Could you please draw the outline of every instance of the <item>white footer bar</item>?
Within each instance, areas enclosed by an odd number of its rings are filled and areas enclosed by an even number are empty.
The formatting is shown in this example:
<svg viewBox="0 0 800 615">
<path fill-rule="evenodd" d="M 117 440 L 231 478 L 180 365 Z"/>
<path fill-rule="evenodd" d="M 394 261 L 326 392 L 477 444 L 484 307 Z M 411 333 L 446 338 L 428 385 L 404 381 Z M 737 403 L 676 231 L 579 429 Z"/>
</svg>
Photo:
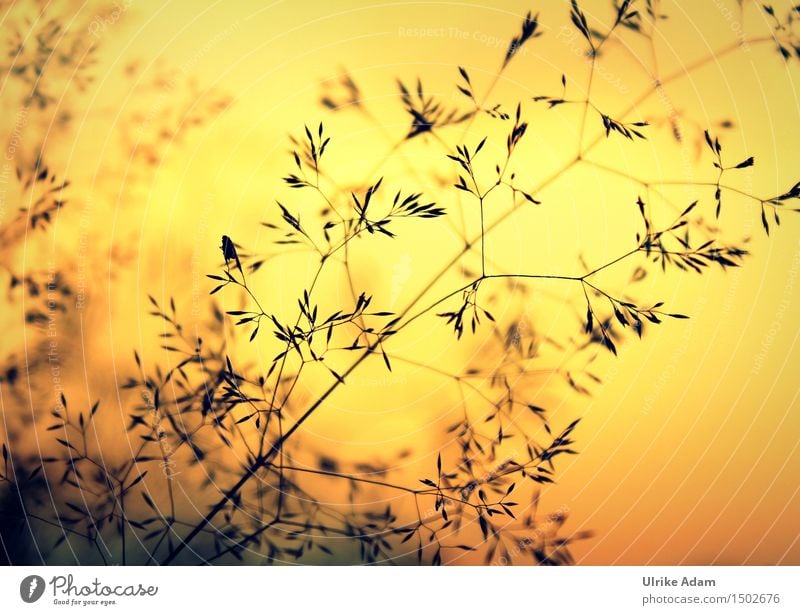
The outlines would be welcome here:
<svg viewBox="0 0 800 615">
<path fill-rule="evenodd" d="M 431 568 L 397 567 L 57 567 L 45 567 L 11 567 L 0 569 L 0 613 L 104 613 L 119 615 L 150 613 L 187 615 L 257 613 L 347 613 L 351 615 L 430 613 L 453 609 L 470 613 L 680 613 L 800 614 L 800 567 L 585 567 L 563 568 L 512 567 L 453 567 Z"/>
</svg>

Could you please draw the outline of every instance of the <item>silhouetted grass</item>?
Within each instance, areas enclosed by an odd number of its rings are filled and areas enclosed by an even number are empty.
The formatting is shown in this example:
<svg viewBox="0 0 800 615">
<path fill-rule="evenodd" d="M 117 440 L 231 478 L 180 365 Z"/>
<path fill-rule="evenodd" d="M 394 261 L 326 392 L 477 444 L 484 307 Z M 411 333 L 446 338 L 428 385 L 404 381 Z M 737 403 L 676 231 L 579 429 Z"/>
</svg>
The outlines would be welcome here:
<svg viewBox="0 0 800 615">
<path fill-rule="evenodd" d="M 3 450 L 4 497 L 2 537 L 7 560 L 25 562 L 35 558 L 10 543 L 21 524 L 59 528 L 53 550 L 80 540 L 90 547 L 78 561 L 171 563 L 304 561 L 319 554 L 326 561 L 395 562 L 446 563 L 462 551 L 480 551 L 484 562 L 572 563 L 569 545 L 589 534 L 564 532 L 566 512 L 539 514 L 540 489 L 555 481 L 558 460 L 575 452 L 580 419 L 554 426 L 542 401 L 530 397 L 520 380 L 538 362 L 541 345 L 551 345 L 565 355 L 587 356 L 583 370 L 554 369 L 577 393 L 588 393 L 599 379 L 589 368 L 598 351 L 616 354 L 618 341 L 669 320 L 689 317 L 656 298 L 636 299 L 599 281 L 599 273 L 635 262 L 632 284 L 657 269 L 699 274 L 739 266 L 748 252 L 705 223 L 697 210 L 711 207 L 720 218 L 724 194 L 733 191 L 760 202 L 764 231 L 780 223 L 779 213 L 800 197 L 799 183 L 774 198 L 761 199 L 722 181 L 756 162 L 749 152 L 724 153 L 720 139 L 700 130 L 713 159 L 714 179 L 691 184 L 712 191 L 707 201 L 672 204 L 671 223 L 655 223 L 651 204 L 640 198 L 627 209 L 639 222 L 635 237 L 612 258 L 567 275 L 532 262 L 530 270 L 508 272 L 496 267 L 485 238 L 519 209 L 557 206 L 541 196 L 542 190 L 577 164 L 592 164 L 647 188 L 652 185 L 612 165 L 589 162 L 585 155 L 604 139 L 647 140 L 648 121 L 627 119 L 652 89 L 615 116 L 599 108 L 592 96 L 574 97 L 564 76 L 560 94 L 506 104 L 492 101 L 493 90 L 504 70 L 540 35 L 538 16 L 528 12 L 482 95 L 465 67 L 452 68 L 462 100 L 452 105 L 427 92 L 420 78 L 412 88 L 398 80 L 398 103 L 408 116 L 408 127 L 360 186 L 345 188 L 328 174 L 326 163 L 336 152 L 336 136 L 315 120 L 291 140 L 292 149 L 282 176 L 287 190 L 264 226 L 278 255 L 291 248 L 306 255 L 313 267 L 291 315 L 281 314 L 251 284 L 271 255 L 250 252 L 232 236 L 221 237 L 219 269 L 208 274 L 210 295 L 223 293 L 244 302 L 242 309 L 215 312 L 215 321 L 202 339 L 183 325 L 180 296 L 165 304 L 149 296 L 150 315 L 163 322 L 162 347 L 175 358 L 168 366 L 147 366 L 136 352 L 137 371 L 123 386 L 141 392 L 141 403 L 128 412 L 127 435 L 134 453 L 120 465 L 108 465 L 90 436 L 103 413 L 103 402 L 79 409 L 62 397 L 48 428 L 60 448 L 57 455 L 37 459 Z M 445 428 L 448 442 L 425 473 L 410 483 L 396 477 L 391 464 L 345 462 L 333 451 L 321 451 L 316 467 L 301 463 L 302 427 L 365 364 L 379 360 L 389 372 L 400 362 L 427 370 L 451 382 L 461 397 L 463 416 Z M 399 311 L 384 309 L 369 288 L 355 287 L 351 243 L 371 240 L 378 255 L 381 241 L 405 241 L 413 251 L 415 224 L 455 233 L 463 247 L 429 280 L 419 280 L 419 292 Z M 515 174 L 515 152 L 528 135 L 527 113 L 543 101 L 552 113 L 576 104 L 580 111 L 575 158 L 553 175 L 532 186 Z M 500 349 L 502 361 L 450 373 L 423 357 L 403 357 L 393 352 L 393 340 L 423 318 L 432 327 L 448 327 L 456 339 L 475 335 Z M 497 293 L 522 297 L 530 285 L 565 284 L 573 286 L 579 308 L 573 332 L 563 340 L 547 339 L 525 315 L 503 321 L 491 312 Z M 615 2 L 611 24 L 592 24 L 576 2 L 570 2 L 569 20 L 583 38 L 592 66 L 608 41 L 619 35 L 652 39 L 660 16 L 651 2 Z M 16 226 L 38 228 L 49 222 L 67 186 L 37 162 L 32 170 L 17 173 L 24 190 L 40 190 L 41 197 L 0 230 L 0 237 L 21 238 Z M 433 195 L 413 183 L 426 169 L 413 168 L 401 178 L 383 177 L 381 169 L 411 141 L 422 141 L 452 162 L 452 177 Z M 359 114 L 381 124 L 362 101 L 362 90 L 347 74 L 337 86 L 324 92 L 320 103 L 330 111 Z M 200 485 L 212 495 L 199 512 L 176 502 L 177 456 L 206 475 Z M 224 327 L 251 343 L 276 340 L 281 349 L 263 367 L 237 361 Z M 337 304 L 318 290 L 318 281 L 331 270 L 346 275 L 349 297 Z M 298 400 L 297 385 L 315 367 L 329 374 L 323 392 L 311 401 Z M 782 57 L 797 49 L 792 13 L 783 20 L 775 18 L 775 42 Z M 431 291 L 473 256 L 476 270 L 461 269 L 462 282 L 431 299 Z M 365 489 L 403 498 L 409 505 L 363 505 Z M 466 135 L 478 116 L 489 117 L 496 129 L 477 140 Z M 513 207 L 488 215 L 486 200 L 503 193 Z M 11 286 L 33 295 L 39 281 L 14 275 Z M 5 369 L 2 384 L 13 387 L 20 374 L 18 366 Z M 328 492 L 346 493 L 350 506 L 331 504 Z M 471 236 L 458 219 L 476 219 L 481 231 Z M 52 507 L 40 498 L 45 483 L 56 496 Z M 30 96 L 43 105 L 49 100 L 39 85 Z M 322 205 L 319 214 L 299 209 L 310 201 Z M 478 397 L 484 409 L 466 402 L 465 392 Z M 166 485 L 161 494 L 148 488 L 151 480 Z"/>
</svg>

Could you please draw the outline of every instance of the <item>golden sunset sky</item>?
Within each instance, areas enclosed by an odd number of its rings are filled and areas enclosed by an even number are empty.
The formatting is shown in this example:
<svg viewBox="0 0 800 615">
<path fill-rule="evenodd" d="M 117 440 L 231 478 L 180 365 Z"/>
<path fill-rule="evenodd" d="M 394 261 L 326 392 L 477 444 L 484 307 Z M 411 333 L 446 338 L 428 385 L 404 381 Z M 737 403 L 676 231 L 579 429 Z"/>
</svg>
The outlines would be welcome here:
<svg viewBox="0 0 800 615">
<path fill-rule="evenodd" d="M 755 166 L 725 173 L 725 184 L 763 199 L 784 193 L 800 180 L 798 58 L 784 63 L 768 39 L 771 18 L 752 1 L 687 2 L 663 2 L 654 49 L 631 31 L 608 43 L 595 67 L 591 100 L 614 115 L 636 104 L 627 121 L 648 120 L 647 141 L 605 138 L 601 118 L 589 113 L 583 147 L 593 146 L 574 164 L 582 107 L 563 105 L 551 110 L 532 96 L 561 94 L 564 74 L 567 98 L 585 98 L 589 72 L 583 41 L 570 22 L 568 2 L 260 2 L 240 0 L 201 3 L 136 0 L 114 3 L 52 1 L 0 3 L 4 39 L 1 134 L 12 173 L 3 183 L 0 227 L 10 224 L 20 198 L 12 167 L 44 150 L 51 171 L 70 180 L 67 203 L 46 233 L 29 232 L 16 244 L 0 246 L 5 271 L 63 269 L 77 280 L 69 311 L 57 324 L 61 373 L 43 368 L 35 384 L 17 391 L 0 382 L 5 428 L 20 417 L 45 416 L 62 384 L 69 398 L 86 405 L 99 398 L 108 412 L 100 437 L 110 458 L 128 448 L 119 430 L 131 398 L 120 386 L 134 369 L 134 348 L 150 365 L 171 360 L 159 346 L 160 323 L 148 315 L 148 293 L 165 304 L 173 295 L 189 326 L 200 326 L 212 312 L 208 274 L 220 270 L 219 238 L 226 233 L 250 253 L 275 254 L 272 237 L 259 222 L 277 219 L 276 199 L 312 218 L 321 205 L 281 182 L 293 166 L 289 138 L 322 121 L 332 137 L 329 172 L 340 186 L 361 186 L 384 175 L 388 193 L 401 188 L 434 195 L 456 228 L 479 230 L 476 206 L 436 181 L 456 181 L 442 142 L 425 136 L 395 148 L 410 126 L 398 97 L 397 78 L 414 87 L 417 79 L 448 108 L 470 109 L 457 89 L 459 65 L 468 71 L 476 92 L 512 112 L 519 100 L 530 130 L 514 159 L 519 181 L 533 188 L 563 168 L 536 196 L 544 205 L 521 209 L 486 235 L 493 271 L 573 275 L 600 265 L 631 248 L 640 223 L 635 198 L 651 201 L 661 223 L 674 216 L 661 197 L 684 207 L 699 199 L 696 217 L 721 228 L 724 238 L 751 251 L 741 268 L 698 275 L 651 268 L 645 280 L 626 287 L 637 260 L 599 275 L 598 283 L 692 317 L 649 327 L 642 340 L 630 335 L 617 343 L 618 357 L 601 351 L 591 369 L 603 381 L 581 396 L 566 386 L 558 353 L 543 355 L 538 377 L 524 385 L 560 428 L 580 416 L 574 455 L 558 461 L 555 485 L 542 490 L 543 509 L 568 512 L 567 533 L 591 529 L 596 535 L 573 546 L 578 564 L 800 564 L 798 361 L 800 357 L 800 217 L 788 211 L 766 237 L 757 200 L 726 191 L 720 221 L 714 220 L 714 162 L 701 136 L 706 127 L 719 137 L 729 166 L 754 155 Z M 303 427 L 311 449 L 346 459 L 396 462 L 396 475 L 413 484 L 431 468 L 460 399 L 451 382 L 412 363 L 397 360 L 389 373 L 378 360 L 367 365 Z M 373 294 L 379 309 L 400 311 L 463 246 L 446 222 L 402 227 L 397 241 L 372 239 L 352 247 L 354 283 Z M 492 286 L 494 317 L 506 324 L 523 316 L 543 335 L 564 340 L 578 335 L 584 307 L 578 287 L 537 280 L 523 303 L 506 297 L 503 284 Z M 492 342 L 479 335 L 457 341 L 441 320 L 430 315 L 392 340 L 389 352 L 452 372 L 488 359 Z M 23 102 L 31 85 L 13 74 L 13 30 L 24 36 L 43 28 L 42 13 L 66 23 L 43 80 L 54 100 L 44 109 Z M 286 247 L 253 278 L 257 293 L 278 310 L 291 309 L 313 273 L 310 260 Z M 29 358 L 49 342 L 47 332 L 22 324 L 24 304 L 2 303 L 3 357 Z M 472 123 L 441 130 L 446 145 L 487 141 L 486 156 L 503 159 L 506 127 L 484 114 Z M 542 36 L 528 42 L 493 85 L 507 47 L 527 11 L 539 12 Z M 278 346 L 265 334 L 250 345 L 244 332 L 231 342 L 240 362 L 266 365 Z M 319 104 L 323 95 L 340 96 L 344 71 L 358 84 L 368 116 L 352 108 L 333 112 Z M 319 292 L 333 306 L 351 301 L 342 275 L 322 279 Z M 580 4 L 591 22 L 610 23 L 610 3 L 593 0 Z M 297 399 L 309 400 L 326 385 L 321 373 L 300 385 Z M 459 286 L 456 270 L 426 295 L 428 302 Z M 46 424 L 21 435 L 18 445 L 35 451 Z M 241 309 L 237 294 L 215 296 L 223 310 Z M 499 199 L 486 205 L 490 221 L 509 207 Z M 480 267 L 474 251 L 460 264 Z M 407 448 L 413 455 L 402 462 L 390 461 Z M 774 3 L 780 16 L 790 4 Z"/>
</svg>

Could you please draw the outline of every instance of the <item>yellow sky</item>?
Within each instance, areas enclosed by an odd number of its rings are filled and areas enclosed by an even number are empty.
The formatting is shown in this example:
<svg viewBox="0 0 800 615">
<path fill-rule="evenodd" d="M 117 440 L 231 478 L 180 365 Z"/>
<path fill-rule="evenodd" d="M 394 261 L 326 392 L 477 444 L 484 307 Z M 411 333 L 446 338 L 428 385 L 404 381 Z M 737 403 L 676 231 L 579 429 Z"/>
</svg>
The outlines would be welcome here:
<svg viewBox="0 0 800 615">
<path fill-rule="evenodd" d="M 208 313 L 205 275 L 219 267 L 219 236 L 227 233 L 251 251 L 275 251 L 259 221 L 275 218 L 274 199 L 314 209 L 279 181 L 291 167 L 288 136 L 323 120 L 332 139 L 331 172 L 343 185 L 356 184 L 409 128 L 397 98 L 396 77 L 413 84 L 417 77 L 448 106 L 470 108 L 455 89 L 458 65 L 467 68 L 480 95 L 489 88 L 509 41 L 530 6 L 520 1 L 482 4 L 438 2 L 265 3 L 240 1 L 208 3 L 133 1 L 97 14 L 97 7 L 82 7 L 74 22 L 98 43 L 93 84 L 59 103 L 73 113 L 67 129 L 40 119 L 26 126 L 25 150 L 29 156 L 39 130 L 60 173 L 73 181 L 73 196 L 52 234 L 35 239 L 12 257 L 19 266 L 76 256 L 69 266 L 86 274 L 89 303 L 66 327 L 81 327 L 82 357 L 70 370 L 70 387 L 84 399 L 117 398 L 113 374 L 131 371 L 133 346 L 156 361 L 159 357 L 144 296 L 177 297 L 183 311 Z M 800 407 L 797 392 L 800 220 L 787 213 L 768 239 L 760 227 L 760 211 L 751 199 L 728 194 L 720 223 L 728 241 L 749 237 L 750 256 L 742 269 L 682 275 L 654 271 L 632 291 L 644 303 L 664 300 L 671 311 L 688 313 L 692 320 L 672 320 L 618 344 L 619 358 L 601 354 L 593 371 L 604 380 L 588 397 L 572 393 L 559 376 L 543 375 L 533 386 L 559 426 L 583 416 L 576 438 L 580 455 L 560 461 L 557 485 L 543 491 L 547 509 L 569 510 L 568 530 L 593 529 L 597 536 L 574 547 L 577 561 L 588 564 L 799 563 L 797 538 Z M 699 60 L 704 64 L 643 101 L 629 118 L 657 121 L 676 113 L 688 138 L 676 145 L 668 125 L 651 125 L 646 142 L 603 141 L 585 157 L 645 181 L 714 181 L 713 161 L 697 140 L 706 126 L 721 135 L 728 165 L 753 154 L 757 165 L 731 174 L 730 185 L 765 198 L 786 191 L 798 180 L 797 63 L 784 65 L 771 45 L 755 40 L 735 52 L 721 54 L 742 35 L 747 41 L 764 36 L 766 17 L 748 2 L 741 26 L 735 3 L 664 2 L 656 47 L 659 76 L 676 75 Z M 543 208 L 523 210 L 486 237 L 497 271 L 580 274 L 579 255 L 592 268 L 629 249 L 639 222 L 634 201 L 645 187 L 581 161 L 540 192 Z M 458 397 L 450 384 L 408 364 L 387 375 L 377 361 L 307 424 L 309 442 L 322 451 L 332 447 L 345 457 L 376 460 L 413 446 L 416 455 L 402 474 L 414 482 L 421 467 L 427 469 Z M 568 3 L 547 3 L 541 14 L 544 37 L 528 42 L 497 83 L 490 99 L 510 110 L 521 100 L 530 131 L 515 158 L 519 180 L 533 187 L 574 158 L 580 108 L 548 108 L 531 97 L 560 93 L 562 72 L 567 78 L 567 97 L 584 97 L 588 68 L 579 39 L 568 36 Z M 401 309 L 461 246 L 445 227 L 411 232 L 401 241 L 354 247 L 355 279 L 393 309 Z M 648 46 L 628 36 L 599 58 L 592 91 L 596 104 L 616 113 L 648 91 L 653 63 Z M 477 231 L 476 210 L 451 190 L 443 193 L 432 176 L 453 171 L 437 141 L 405 144 L 383 171 L 390 186 L 441 193 L 454 219 L 460 206 L 471 235 Z M 391 351 L 454 370 L 482 357 L 479 339 L 455 342 L 438 319 L 430 318 L 394 341 Z M 527 306 L 534 325 L 553 337 L 576 334 L 576 309 L 559 298 L 581 299 L 566 286 L 535 283 Z M 279 310 L 293 305 L 312 271 L 305 259 L 286 255 L 271 262 L 254 284 Z M 318 105 L 322 82 L 337 79 L 345 68 L 357 82 L 374 122 L 353 111 L 332 113 Z M 475 143 L 489 133 L 488 154 L 503 155 L 505 134 L 486 116 L 469 126 L 442 132 L 447 144 Z M 664 186 L 663 193 L 683 206 L 699 198 L 701 215 L 713 224 L 713 187 Z M 264 362 L 275 353 L 272 342 L 252 345 L 239 341 L 240 356 Z M 341 277 L 323 280 L 321 296 L 348 302 Z M 497 287 L 496 317 L 511 319 L 520 307 Z M 624 287 L 630 268 L 601 275 L 610 286 Z M 588 17 L 607 19 L 606 2 L 584 2 Z M 297 392 L 307 400 L 324 385 L 313 378 Z M 3 109 L 15 109 L 13 83 L 3 89 Z M 601 120 L 590 114 L 588 136 L 602 134 Z M 461 279 L 452 274 L 437 287 L 442 295 Z M 5 114 L 4 135 L 14 134 L 13 115 Z M 221 298 L 225 309 L 237 309 L 233 295 Z M 20 341 L 31 348 L 38 339 L 30 332 Z M 732 131 L 717 127 L 723 118 L 735 122 Z M 20 321 L 9 309 L 4 322 Z M 494 213 L 508 208 L 499 198 Z"/>
</svg>

